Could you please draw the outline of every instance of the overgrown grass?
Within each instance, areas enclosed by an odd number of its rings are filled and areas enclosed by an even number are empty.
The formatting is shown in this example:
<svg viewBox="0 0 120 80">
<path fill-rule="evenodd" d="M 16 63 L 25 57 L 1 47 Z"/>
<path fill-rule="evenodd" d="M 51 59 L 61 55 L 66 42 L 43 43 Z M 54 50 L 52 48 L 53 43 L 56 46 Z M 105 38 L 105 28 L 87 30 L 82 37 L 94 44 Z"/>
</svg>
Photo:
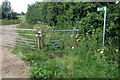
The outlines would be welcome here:
<svg viewBox="0 0 120 80">
<path fill-rule="evenodd" d="M 95 39 L 102 36 L 98 31 L 91 35 L 80 35 L 78 32 L 79 37 L 76 39 L 68 37 L 63 41 L 62 41 L 60 45 L 65 47 L 61 48 L 62 52 L 63 53 L 54 53 L 52 52 L 48 49 L 46 49 L 47 47 L 44 49 L 40 50 L 34 49 L 28 46 L 20 47 L 16 47 L 13 51 L 14 54 L 19 55 L 22 59 L 26 61 L 30 67 L 29 73 L 29 77 L 32 78 L 50 79 L 57 78 L 119 78 L 118 75 L 119 74 L 118 69 L 118 48 L 110 46 L 108 47 L 102 47 L 100 40 Z M 28 23 L 27 25 L 22 24 L 22 29 L 24 25 L 25 28 L 29 28 Z M 46 27 L 41 25 L 41 28 L 47 30 L 47 28 Z M 37 28 L 40 25 L 36 25 Z M 54 29 L 53 27 L 51 30 Z M 21 27 L 20 25 L 19 28 Z M 33 27 L 32 25 L 31 27 Z M 23 33 L 25 33 L 24 31 Z M 99 33 L 99 37 L 98 35 Z M 109 45 L 111 45 L 110 43 Z"/>
<path fill-rule="evenodd" d="M 1 20 L 1 25 L 9 25 L 16 24 L 20 24 L 21 20 Z"/>
<path fill-rule="evenodd" d="M 19 17 L 19 20 L 24 21 L 25 21 L 25 15 L 21 15 L 16 17 Z"/>
</svg>

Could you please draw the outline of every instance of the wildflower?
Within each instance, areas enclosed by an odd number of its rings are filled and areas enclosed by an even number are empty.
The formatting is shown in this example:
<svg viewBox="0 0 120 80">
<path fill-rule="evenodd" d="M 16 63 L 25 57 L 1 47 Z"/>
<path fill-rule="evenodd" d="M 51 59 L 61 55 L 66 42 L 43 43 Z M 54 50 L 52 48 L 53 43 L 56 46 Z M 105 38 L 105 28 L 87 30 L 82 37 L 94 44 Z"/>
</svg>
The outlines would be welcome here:
<svg viewBox="0 0 120 80">
<path fill-rule="evenodd" d="M 116 52 L 118 52 L 118 49 L 116 49 Z"/>
<path fill-rule="evenodd" d="M 74 47 L 71 48 L 74 49 Z"/>
<path fill-rule="evenodd" d="M 100 49 L 97 50 L 100 51 Z"/>
<path fill-rule="evenodd" d="M 88 34 L 87 32 L 86 34 Z"/>
<path fill-rule="evenodd" d="M 103 53 L 105 51 L 100 51 L 100 53 Z"/>
</svg>

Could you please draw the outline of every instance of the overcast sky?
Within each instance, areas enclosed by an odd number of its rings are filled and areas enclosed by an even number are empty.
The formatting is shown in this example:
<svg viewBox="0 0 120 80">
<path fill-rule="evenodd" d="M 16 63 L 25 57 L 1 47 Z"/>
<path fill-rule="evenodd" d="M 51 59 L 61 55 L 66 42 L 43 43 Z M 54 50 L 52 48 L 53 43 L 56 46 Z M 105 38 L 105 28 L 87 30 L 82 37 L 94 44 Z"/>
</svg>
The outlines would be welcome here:
<svg viewBox="0 0 120 80">
<path fill-rule="evenodd" d="M 13 10 L 14 11 L 19 13 L 24 12 L 28 11 L 27 10 L 27 6 L 28 4 L 32 4 L 36 2 L 36 1 L 40 1 L 39 2 L 43 0 L 9 0 L 7 1 L 11 2 L 11 6 Z M 1 5 L 4 0 L 1 0 L 0 3 Z"/>
</svg>

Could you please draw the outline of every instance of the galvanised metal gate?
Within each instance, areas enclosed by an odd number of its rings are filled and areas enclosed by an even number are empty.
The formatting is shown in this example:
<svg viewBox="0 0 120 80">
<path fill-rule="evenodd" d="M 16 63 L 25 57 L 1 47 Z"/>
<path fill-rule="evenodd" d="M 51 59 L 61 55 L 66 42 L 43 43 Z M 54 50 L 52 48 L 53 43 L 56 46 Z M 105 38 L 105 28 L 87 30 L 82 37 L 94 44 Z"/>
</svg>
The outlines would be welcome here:
<svg viewBox="0 0 120 80">
<path fill-rule="evenodd" d="M 63 40 L 67 37 L 75 37 L 77 31 L 78 33 L 79 29 L 75 29 L 75 28 L 72 30 L 59 30 L 45 31 L 39 29 L 39 27 L 36 31 L 36 38 L 37 48 L 40 49 L 44 48 L 44 46 L 48 45 L 54 47 L 59 47 L 57 44 L 61 41 L 65 41 Z M 55 34 L 53 34 L 50 33 L 54 33 Z M 50 35 L 48 34 L 52 34 L 51 35 Z M 54 38 L 56 39 L 53 39 Z"/>
<path fill-rule="evenodd" d="M 61 42 L 59 41 L 64 40 L 65 37 L 69 36 L 73 37 L 71 36 L 75 36 L 75 32 L 80 30 L 74 28 L 73 30 L 59 30 L 45 31 L 38 29 L 40 28 L 36 29 L 26 29 L 10 28 L 2 28 L 4 27 L 0 28 L 0 37 L 2 40 L 0 44 L 2 46 L 15 47 L 17 46 L 24 47 L 24 45 L 28 45 L 30 47 L 40 49 L 44 48 L 44 46 L 48 45 L 54 47 L 59 47 L 55 45 L 59 43 L 56 42 Z M 50 33 L 59 33 L 62 35 L 55 34 L 57 35 L 47 35 Z M 60 38 L 58 39 L 51 39 L 49 38 Z M 66 32 L 66 34 L 62 34 L 65 32 Z M 48 38 L 50 39 L 47 39 Z"/>
<path fill-rule="evenodd" d="M 3 46 L 13 47 L 22 45 L 23 48 L 23 45 L 30 45 L 28 46 L 33 47 L 36 45 L 34 44 L 35 42 L 34 38 L 32 39 L 31 37 L 31 39 L 27 37 L 29 36 L 33 36 L 34 37 L 35 35 L 36 34 L 31 34 L 18 33 L 18 31 L 26 31 L 26 32 L 30 31 L 31 32 L 32 31 L 34 33 L 35 31 L 35 29 L 24 29 L 10 28 L 6 28 L 2 27 L 1 29 L 0 27 L 0 36 L 1 40 L 0 45 Z"/>
</svg>

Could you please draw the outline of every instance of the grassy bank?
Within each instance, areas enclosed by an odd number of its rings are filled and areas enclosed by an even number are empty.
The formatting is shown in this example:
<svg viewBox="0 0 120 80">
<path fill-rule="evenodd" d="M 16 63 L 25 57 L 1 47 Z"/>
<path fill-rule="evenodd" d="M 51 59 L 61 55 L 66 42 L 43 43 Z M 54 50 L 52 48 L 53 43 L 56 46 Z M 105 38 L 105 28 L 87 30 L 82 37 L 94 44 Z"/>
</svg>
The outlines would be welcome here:
<svg viewBox="0 0 120 80">
<path fill-rule="evenodd" d="M 62 49 L 60 48 L 54 49 L 56 48 L 46 49 L 50 46 L 47 46 L 43 49 L 41 50 L 37 50 L 35 47 L 34 49 L 28 46 L 24 45 L 24 47 L 16 47 L 13 51 L 13 53 L 17 55 L 27 62 L 28 66 L 30 66 L 29 75 L 30 78 L 39 78 L 44 79 L 63 78 L 118 78 L 118 48 L 116 47 L 111 47 L 112 44 L 109 40 L 109 47 L 105 46 L 104 48 L 102 45 L 101 39 L 95 39 L 102 36 L 103 35 L 98 32 L 100 31 L 96 31 L 93 35 L 87 34 L 85 35 L 78 33 L 79 37 L 77 39 L 71 38 L 68 37 L 64 39 L 65 40 L 61 42 L 60 46 L 64 46 L 63 47 Z M 33 28 L 34 26 L 35 25 L 23 24 L 18 28 Z M 34 27 L 39 27 L 46 30 L 48 26 L 41 25 L 37 25 Z M 62 50 L 61 51 L 63 52 L 61 53 L 54 53 L 54 51 Z M 51 30 L 54 29 L 52 26 Z M 25 33 L 24 31 L 23 33 Z"/>
<path fill-rule="evenodd" d="M 20 24 L 21 20 L 1 20 L 0 23 L 1 21 L 1 25 L 9 25 L 16 24 Z"/>
</svg>

